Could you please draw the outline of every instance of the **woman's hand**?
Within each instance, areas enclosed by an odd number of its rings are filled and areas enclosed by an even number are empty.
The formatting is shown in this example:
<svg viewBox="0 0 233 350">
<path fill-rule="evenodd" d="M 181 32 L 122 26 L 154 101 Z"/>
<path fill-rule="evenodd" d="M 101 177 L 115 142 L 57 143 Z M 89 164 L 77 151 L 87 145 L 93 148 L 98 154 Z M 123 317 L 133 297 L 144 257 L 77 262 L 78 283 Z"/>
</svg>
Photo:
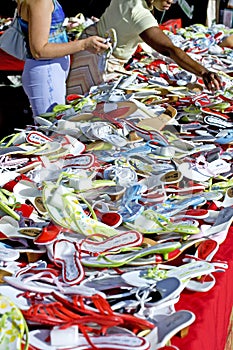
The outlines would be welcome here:
<svg viewBox="0 0 233 350">
<path fill-rule="evenodd" d="M 92 53 L 97 54 L 101 54 L 107 50 L 109 49 L 110 45 L 108 42 L 106 44 L 106 39 L 98 36 L 91 36 L 91 37 L 84 39 L 82 39 L 84 44 L 84 50 L 86 50 Z"/>
</svg>

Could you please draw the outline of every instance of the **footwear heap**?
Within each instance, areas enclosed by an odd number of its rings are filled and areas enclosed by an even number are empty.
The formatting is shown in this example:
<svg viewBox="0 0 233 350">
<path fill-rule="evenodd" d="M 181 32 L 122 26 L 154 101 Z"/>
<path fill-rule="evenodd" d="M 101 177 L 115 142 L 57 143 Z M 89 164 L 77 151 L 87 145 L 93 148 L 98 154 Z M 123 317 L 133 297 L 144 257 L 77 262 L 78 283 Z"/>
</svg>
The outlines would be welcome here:
<svg viewBox="0 0 233 350">
<path fill-rule="evenodd" d="M 65 106 L 57 105 L 52 113 L 36 116 L 34 124 L 5 137 L 0 142 L 0 251 L 1 273 L 0 296 L 1 311 L 0 316 L 2 330 L 0 341 L 0 349 L 20 350 L 22 345 L 27 349 L 115 349 L 154 350 L 177 349 L 172 343 L 172 337 L 185 329 L 190 331 L 196 317 L 190 310 L 177 310 L 176 305 L 183 291 L 208 293 L 215 285 L 219 272 L 224 272 L 228 267 L 227 262 L 214 259 L 219 247 L 227 238 L 233 219 L 233 162 L 233 87 L 231 74 L 233 50 L 217 46 L 219 38 L 228 31 L 224 26 L 214 25 L 210 28 L 195 24 L 187 28 L 178 29 L 176 34 L 167 33 L 173 41 L 205 66 L 218 72 L 223 82 L 223 90 L 212 93 L 206 90 L 202 80 L 178 67 L 173 61 L 156 53 L 148 53 L 139 48 L 126 68 L 127 74 L 119 73 L 119 78 L 99 86 L 93 86 L 87 96 L 69 95 Z"/>
</svg>

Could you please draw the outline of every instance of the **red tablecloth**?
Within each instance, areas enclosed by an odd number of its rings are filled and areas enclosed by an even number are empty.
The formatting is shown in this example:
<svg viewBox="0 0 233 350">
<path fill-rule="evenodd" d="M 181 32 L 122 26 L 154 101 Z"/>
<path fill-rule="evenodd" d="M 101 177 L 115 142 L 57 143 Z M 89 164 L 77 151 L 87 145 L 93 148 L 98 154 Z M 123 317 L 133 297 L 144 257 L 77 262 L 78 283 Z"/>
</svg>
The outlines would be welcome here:
<svg viewBox="0 0 233 350">
<path fill-rule="evenodd" d="M 24 61 L 19 60 L 16 58 L 8 54 L 2 50 L 0 48 L 0 71 L 18 72 L 22 72 L 24 65 Z"/>
<path fill-rule="evenodd" d="M 188 309 L 196 314 L 196 321 L 188 328 L 188 335 L 182 338 L 177 336 L 173 337 L 172 344 L 177 346 L 181 350 L 224 350 L 228 334 L 228 329 L 233 303 L 233 229 L 231 229 L 228 234 L 227 239 L 221 244 L 219 249 L 214 258 L 215 259 L 227 261 L 229 268 L 224 272 L 215 272 L 216 284 L 210 291 L 201 293 L 202 292 L 197 292 L 183 291 L 180 299 L 176 306 L 176 310 Z M 232 350 L 232 346 L 228 349 Z"/>
</svg>

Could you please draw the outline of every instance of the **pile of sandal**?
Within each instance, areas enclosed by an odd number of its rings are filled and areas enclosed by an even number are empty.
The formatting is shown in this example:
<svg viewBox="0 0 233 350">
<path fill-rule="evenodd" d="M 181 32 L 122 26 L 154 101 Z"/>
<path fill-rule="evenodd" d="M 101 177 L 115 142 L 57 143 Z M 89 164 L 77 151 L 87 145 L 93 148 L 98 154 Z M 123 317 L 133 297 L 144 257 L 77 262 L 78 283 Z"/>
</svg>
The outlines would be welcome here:
<svg viewBox="0 0 233 350">
<path fill-rule="evenodd" d="M 233 197 L 232 160 L 233 156 L 232 77 L 228 75 L 231 65 L 229 58 L 230 51 L 205 55 L 206 41 L 213 37 L 202 27 L 204 41 L 190 39 L 192 30 L 199 31 L 199 26 L 192 26 L 177 33 L 173 40 L 179 41 L 182 48 L 190 45 L 190 51 L 202 64 L 211 65 L 220 75 L 224 84 L 223 90 L 212 93 L 206 90 L 202 80 L 181 69 L 169 59 L 154 53 L 147 53 L 141 48 L 137 51 L 123 74 L 114 80 L 99 86 L 93 86 L 87 96 L 68 95 L 66 105 L 57 105 L 53 111 L 36 117 L 35 124 L 5 137 L 0 142 L 0 253 L 2 282 L 0 286 L 1 328 L 0 349 L 51 349 L 115 349 L 162 350 L 177 349 L 170 341 L 174 335 L 185 330 L 195 322 L 195 314 L 188 310 L 176 310 L 176 304 L 184 290 L 207 293 L 214 287 L 219 273 L 228 269 L 227 262 L 214 259 L 219 247 L 226 239 L 233 220 Z M 220 37 L 215 29 L 215 40 Z"/>
</svg>

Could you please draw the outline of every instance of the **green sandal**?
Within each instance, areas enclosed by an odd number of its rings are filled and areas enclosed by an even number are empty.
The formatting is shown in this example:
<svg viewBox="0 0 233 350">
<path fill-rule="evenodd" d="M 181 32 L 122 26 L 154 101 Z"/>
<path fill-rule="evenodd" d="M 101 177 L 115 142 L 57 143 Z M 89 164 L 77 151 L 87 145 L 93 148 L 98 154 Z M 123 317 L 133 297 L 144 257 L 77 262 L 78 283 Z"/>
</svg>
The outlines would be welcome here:
<svg viewBox="0 0 233 350">
<path fill-rule="evenodd" d="M 200 230 L 197 226 L 185 223 L 186 222 L 173 223 L 165 216 L 157 213 L 151 209 L 147 209 L 139 216 L 135 219 L 134 223 L 123 223 L 128 228 L 136 230 L 143 234 L 153 234 L 155 233 L 159 235 L 162 234 L 172 232 L 178 233 L 185 237 L 191 234 L 196 234 L 200 232 Z"/>
<path fill-rule="evenodd" d="M 103 223 L 98 221 L 94 212 L 92 208 L 85 199 L 77 195 L 72 188 L 61 185 L 56 185 L 50 182 L 51 183 L 45 183 L 42 194 L 43 196 L 44 205 L 48 212 L 48 214 L 54 222 L 61 226 L 82 234 L 86 236 L 96 234 L 96 233 L 105 235 L 107 237 L 119 234 L 119 231 Z M 94 218 L 87 216 L 82 207 L 80 202 L 84 202 L 88 207 Z"/>
<path fill-rule="evenodd" d="M 24 318 L 19 308 L 7 297 L 1 294 L 0 295 L 0 330 L 1 328 L 0 336 L 0 350 L 21 350 L 24 344 L 24 350 L 26 350 L 29 348 L 28 331 L 28 327 Z"/>
<path fill-rule="evenodd" d="M 0 190 L 0 210 L 2 211 L 16 220 L 20 220 L 20 215 L 13 209 L 16 209 L 18 205 L 19 207 L 20 205 L 21 204 L 17 202 L 15 196 L 9 191 L 2 188 Z"/>
<path fill-rule="evenodd" d="M 162 255 L 165 261 L 166 260 L 170 252 L 177 250 L 181 247 L 181 242 L 171 242 L 159 243 L 153 246 L 145 248 L 138 249 L 133 251 L 129 253 L 117 254 L 112 253 L 110 254 L 101 254 L 97 256 L 82 257 L 81 261 L 84 266 L 90 267 L 109 268 L 120 267 L 134 262 L 134 265 L 137 265 L 136 259 L 139 266 L 152 263 L 155 263 L 156 259 L 156 255 Z M 147 259 L 140 259 L 144 257 Z"/>
</svg>

